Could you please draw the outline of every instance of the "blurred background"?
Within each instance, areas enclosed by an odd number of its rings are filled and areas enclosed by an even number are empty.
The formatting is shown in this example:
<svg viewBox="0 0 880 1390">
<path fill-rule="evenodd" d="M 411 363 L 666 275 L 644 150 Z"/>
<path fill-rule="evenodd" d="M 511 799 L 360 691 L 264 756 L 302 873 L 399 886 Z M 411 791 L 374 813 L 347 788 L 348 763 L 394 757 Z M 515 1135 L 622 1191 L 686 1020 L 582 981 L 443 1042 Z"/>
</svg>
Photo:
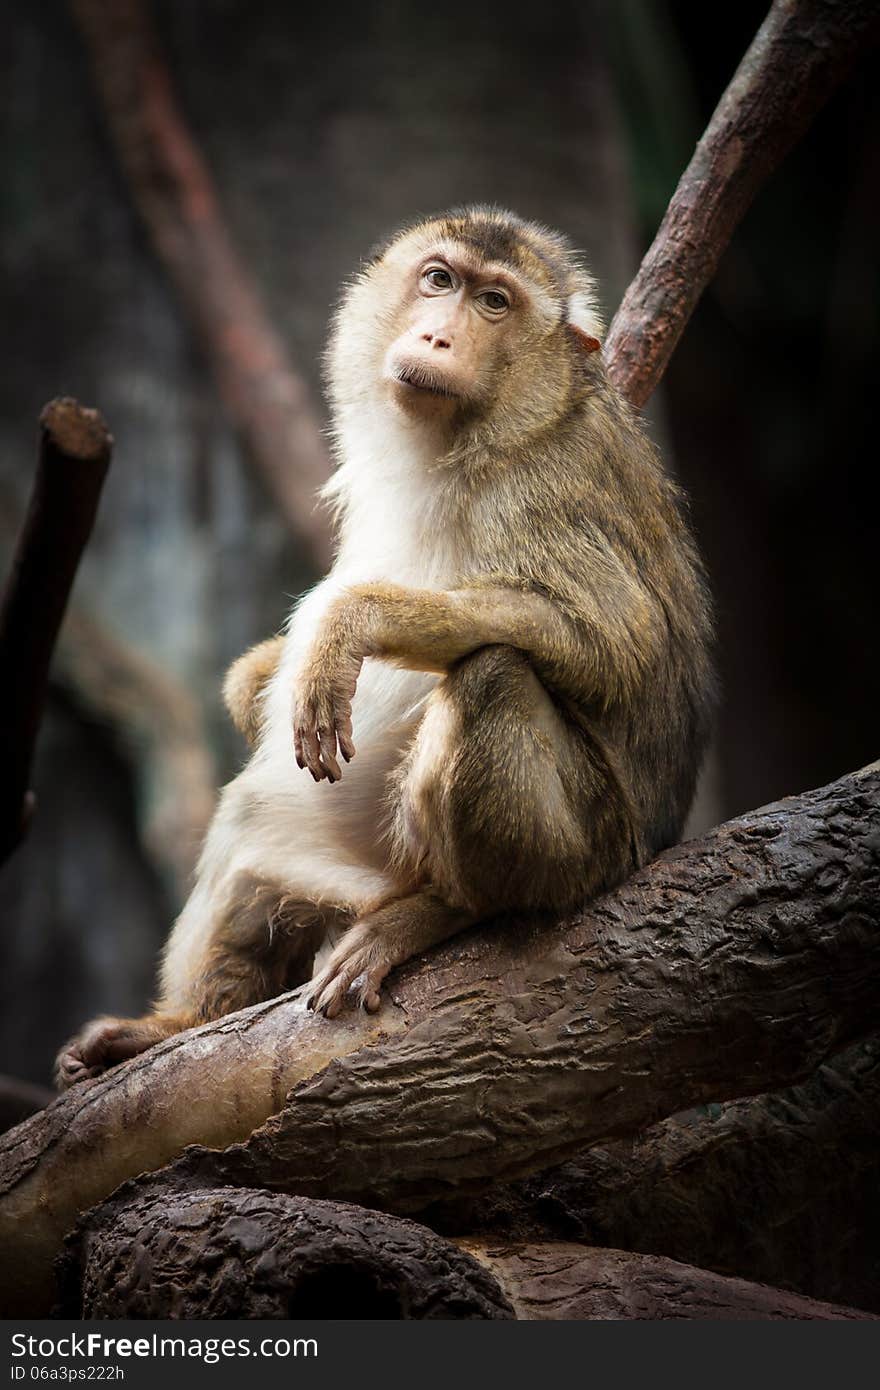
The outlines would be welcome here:
<svg viewBox="0 0 880 1390">
<path fill-rule="evenodd" d="M 79 24 L 90 5 L 7 0 L 0 57 L 2 320 L 0 387 L 0 558 L 5 566 L 32 479 L 39 408 L 65 392 L 102 409 L 116 437 L 115 457 L 59 647 L 35 775 L 39 809 L 28 841 L 0 871 L 0 948 L 3 952 L 0 1071 L 47 1082 L 57 1044 L 96 1011 L 141 1011 L 152 989 L 157 949 L 184 895 L 217 787 L 234 774 L 245 754 L 220 705 L 221 673 L 246 646 L 279 628 L 294 597 L 317 576 L 313 559 L 289 526 L 221 402 L 186 294 L 169 276 L 108 132 L 103 103 L 118 73 Z M 337 288 L 375 241 L 412 216 L 469 201 L 496 201 L 562 229 L 589 253 L 609 319 L 651 238 L 696 141 L 766 11 L 762 3 L 710 6 L 660 0 L 445 4 L 438 12 L 396 2 L 295 7 L 281 0 L 154 0 L 146 6 L 178 106 L 215 182 L 221 218 L 322 424 L 320 353 Z M 749 212 L 687 331 L 649 414 L 651 428 L 687 491 L 717 598 L 724 702 L 692 829 L 844 774 L 876 757 L 880 680 L 876 612 L 877 525 L 875 405 L 880 327 L 878 163 L 880 159 L 880 66 L 874 54 L 855 71 Z M 136 28 L 114 39 L 126 62 L 141 39 Z"/>
</svg>

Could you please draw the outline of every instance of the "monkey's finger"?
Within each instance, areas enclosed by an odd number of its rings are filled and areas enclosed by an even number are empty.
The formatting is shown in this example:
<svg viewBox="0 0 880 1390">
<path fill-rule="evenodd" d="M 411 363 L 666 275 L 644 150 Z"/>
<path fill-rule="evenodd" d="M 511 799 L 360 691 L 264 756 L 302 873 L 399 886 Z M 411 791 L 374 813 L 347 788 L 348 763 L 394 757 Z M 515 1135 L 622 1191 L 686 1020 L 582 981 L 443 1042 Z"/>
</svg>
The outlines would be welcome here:
<svg viewBox="0 0 880 1390">
<path fill-rule="evenodd" d="M 375 961 L 363 973 L 363 978 L 357 990 L 358 1002 L 367 1013 L 376 1013 L 381 1006 L 380 988 L 391 967 L 390 963 L 384 959 Z"/>
<path fill-rule="evenodd" d="M 323 973 L 316 979 L 311 995 L 307 1001 L 307 1007 L 315 1012 L 321 1013 L 329 1019 L 333 1019 L 340 1013 L 350 986 L 363 968 L 356 955 L 346 960 L 343 956 L 331 957 Z"/>
<path fill-rule="evenodd" d="M 309 1008 L 314 1012 L 319 1013 L 328 1019 L 333 1019 L 341 1012 L 347 988 L 342 977 L 330 979 L 309 1001 Z"/>
<path fill-rule="evenodd" d="M 310 991 L 306 999 L 306 1007 L 309 1011 L 318 1012 L 320 1004 L 326 991 L 334 976 L 335 970 L 331 960 L 322 972 L 315 977 L 311 983 Z"/>
<path fill-rule="evenodd" d="M 308 767 L 311 772 L 313 770 L 309 760 L 309 749 L 308 745 L 309 727 L 308 716 L 297 710 L 294 721 L 294 751 L 297 764 L 300 769 Z"/>
<path fill-rule="evenodd" d="M 355 754 L 355 748 L 352 737 L 352 721 L 350 715 L 343 715 L 337 718 L 337 730 L 339 751 L 346 762 L 350 762 Z"/>
<path fill-rule="evenodd" d="M 338 782 L 342 776 L 341 768 L 335 757 L 327 751 L 322 742 L 322 761 L 328 780 L 332 783 Z"/>
<path fill-rule="evenodd" d="M 317 729 L 311 722 L 304 730 L 303 739 L 304 752 L 307 767 L 315 781 L 321 781 L 326 774 L 320 760 L 320 747 Z"/>
<path fill-rule="evenodd" d="M 319 726 L 319 732 L 322 763 L 331 783 L 340 781 L 342 773 L 336 758 L 337 746 L 336 732 L 333 723 L 329 721 Z"/>
<path fill-rule="evenodd" d="M 381 998 L 378 991 L 370 989 L 363 989 L 361 1000 L 361 1004 L 365 1011 L 372 1014 L 378 1012 L 381 1006 Z"/>
</svg>

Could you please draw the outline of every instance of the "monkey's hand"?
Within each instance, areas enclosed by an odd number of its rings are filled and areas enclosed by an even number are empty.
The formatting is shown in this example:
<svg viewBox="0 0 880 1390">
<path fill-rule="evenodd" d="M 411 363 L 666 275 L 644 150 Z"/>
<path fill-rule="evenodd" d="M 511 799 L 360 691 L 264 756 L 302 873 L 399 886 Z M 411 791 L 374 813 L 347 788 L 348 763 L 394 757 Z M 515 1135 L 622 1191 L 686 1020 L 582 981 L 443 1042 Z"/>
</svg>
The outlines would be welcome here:
<svg viewBox="0 0 880 1390">
<path fill-rule="evenodd" d="M 336 752 L 348 763 L 355 754 L 352 738 L 352 701 L 364 658 L 343 642 L 331 640 L 320 645 L 313 658 L 308 661 L 296 683 L 294 699 L 294 750 L 298 766 L 309 770 L 315 781 L 326 779 L 332 783 L 340 780 L 342 775 Z"/>
</svg>

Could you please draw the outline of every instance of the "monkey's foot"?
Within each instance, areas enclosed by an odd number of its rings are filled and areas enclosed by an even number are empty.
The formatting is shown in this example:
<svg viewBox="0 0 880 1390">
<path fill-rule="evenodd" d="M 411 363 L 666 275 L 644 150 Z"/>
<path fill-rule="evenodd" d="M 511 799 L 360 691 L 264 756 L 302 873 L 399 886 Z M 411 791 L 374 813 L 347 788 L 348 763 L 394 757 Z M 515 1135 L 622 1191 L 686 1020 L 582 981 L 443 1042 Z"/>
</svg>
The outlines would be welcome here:
<svg viewBox="0 0 880 1390">
<path fill-rule="evenodd" d="M 379 990 L 384 979 L 398 961 L 391 956 L 387 941 L 373 925 L 366 921 L 349 929 L 330 956 L 324 969 L 312 980 L 307 998 L 307 1007 L 331 1019 L 336 1017 L 342 1009 L 349 991 L 356 981 L 355 1000 L 368 1012 L 373 1013 L 379 1010 L 381 1002 Z"/>
<path fill-rule="evenodd" d="M 61 1049 L 56 1060 L 54 1078 L 56 1087 L 61 1091 L 99 1075 L 116 1064 L 139 1054 L 186 1025 L 156 1016 L 139 1019 L 99 1018 L 90 1023 Z"/>
</svg>

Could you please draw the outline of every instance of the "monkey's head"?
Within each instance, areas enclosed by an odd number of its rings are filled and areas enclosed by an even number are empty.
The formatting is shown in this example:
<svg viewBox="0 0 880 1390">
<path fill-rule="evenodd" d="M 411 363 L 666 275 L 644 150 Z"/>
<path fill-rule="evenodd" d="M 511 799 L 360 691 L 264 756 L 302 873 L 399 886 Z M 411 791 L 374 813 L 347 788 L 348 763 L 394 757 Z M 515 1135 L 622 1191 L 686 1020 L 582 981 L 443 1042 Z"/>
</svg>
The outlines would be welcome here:
<svg viewBox="0 0 880 1390">
<path fill-rule="evenodd" d="M 495 433 L 518 438 L 556 420 L 594 367 L 585 365 L 600 346 L 601 323 L 593 300 L 593 281 L 563 237 L 497 209 L 479 207 L 451 212 L 405 229 L 377 252 L 347 292 L 338 312 L 327 358 L 331 391 L 336 407 L 381 405 L 410 418 L 465 431 L 490 422 Z"/>
</svg>

